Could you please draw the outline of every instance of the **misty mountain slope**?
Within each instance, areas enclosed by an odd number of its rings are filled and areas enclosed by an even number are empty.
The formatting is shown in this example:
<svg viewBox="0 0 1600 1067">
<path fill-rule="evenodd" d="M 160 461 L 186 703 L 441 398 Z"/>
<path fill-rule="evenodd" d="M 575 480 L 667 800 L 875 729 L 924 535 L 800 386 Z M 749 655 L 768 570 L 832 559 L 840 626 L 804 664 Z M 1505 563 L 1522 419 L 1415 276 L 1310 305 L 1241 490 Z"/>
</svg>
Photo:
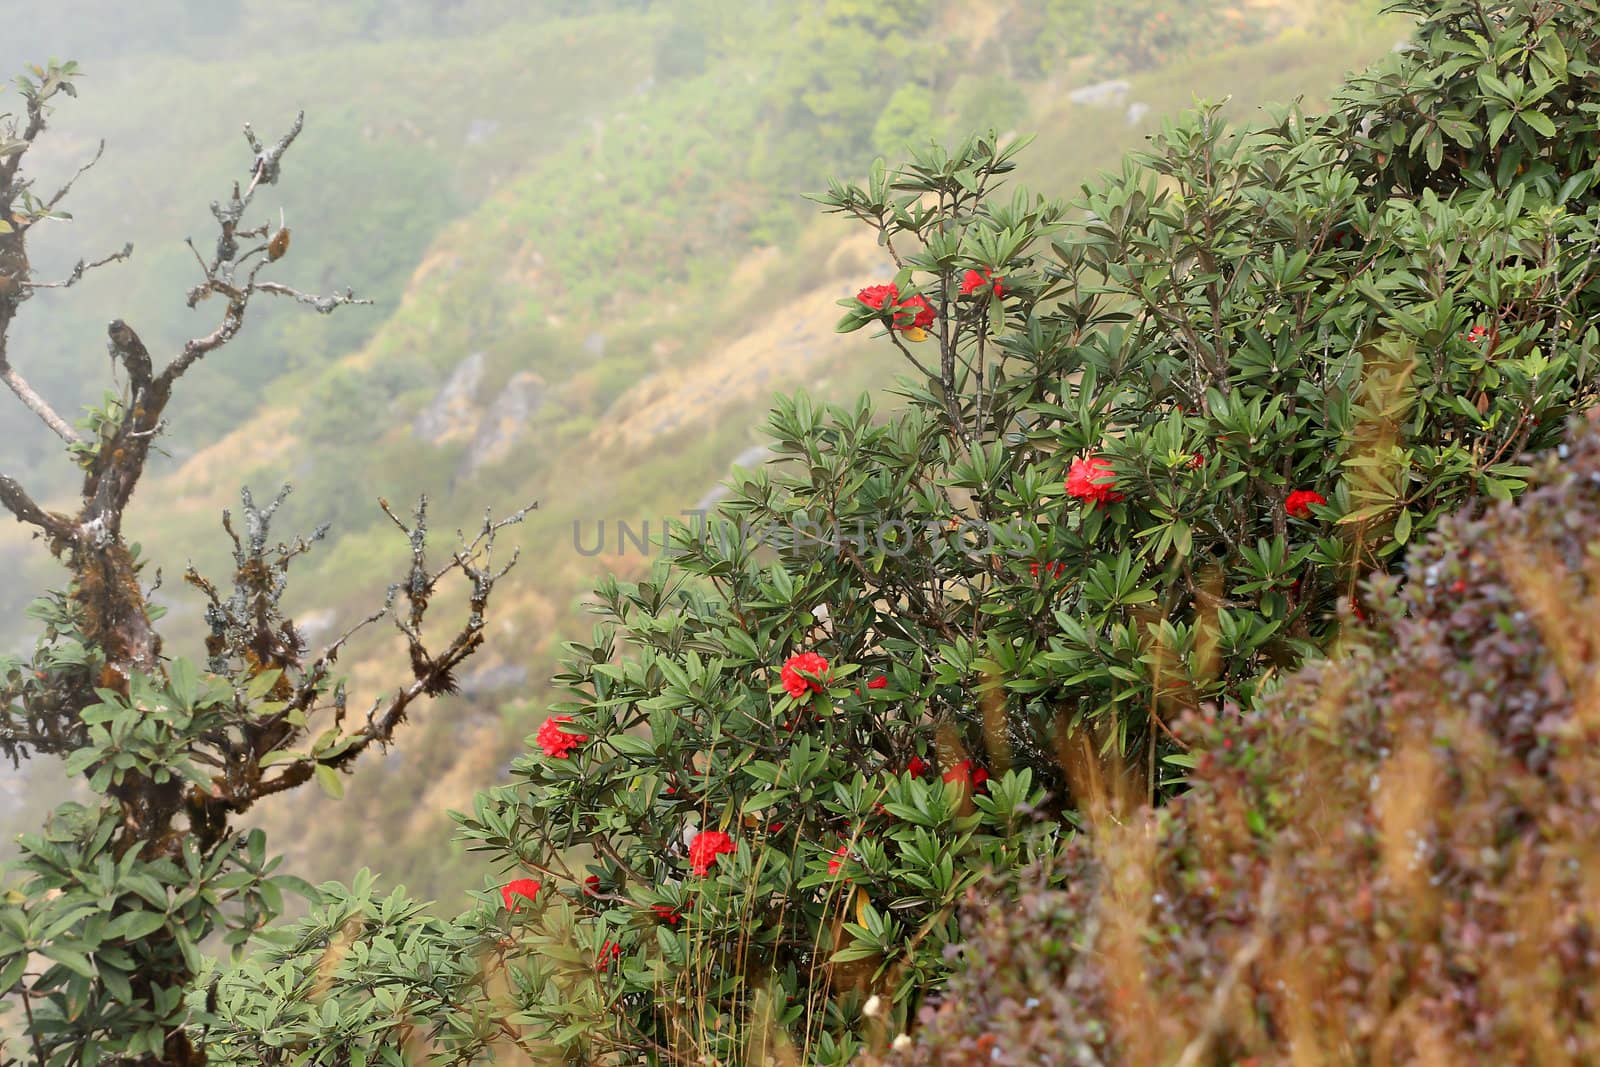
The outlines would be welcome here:
<svg viewBox="0 0 1600 1067">
<path fill-rule="evenodd" d="M 654 67 L 649 42 L 656 20 L 636 15 L 507 27 L 491 36 L 269 48 L 223 62 L 154 56 L 86 68 L 77 99 L 63 102 L 27 167 L 52 189 L 106 140 L 104 159 L 73 188 L 70 223 L 51 223 L 31 246 L 41 276 L 63 275 L 79 257 L 96 258 L 130 240 L 136 248 L 132 261 L 89 274 L 71 290 L 40 293 L 12 327 L 11 349 L 34 383 L 66 413 L 99 401 L 106 379 L 104 322 L 125 316 L 154 352 L 171 352 L 214 325 L 214 308 L 186 309 L 182 298 L 199 270 L 181 238 L 191 234 L 203 248 L 216 237 L 206 204 L 223 196 L 250 161 L 240 124 L 249 120 L 264 138 L 276 138 L 303 108 L 308 120 L 279 185 L 260 197 L 248 223 L 287 221 L 294 239 L 278 278 L 297 287 L 323 291 L 351 286 L 376 301 L 376 308 L 326 319 L 258 301 L 246 332 L 188 386 L 191 395 L 166 442 L 178 457 L 246 417 L 298 372 L 363 344 L 394 308 L 393 300 L 442 229 L 499 185 L 569 139 L 588 135 L 590 117 L 648 88 Z M 54 439 L 12 405 L 0 406 L 0 464 L 62 488 L 68 484 L 54 460 Z"/>
<path fill-rule="evenodd" d="M 182 456 L 146 486 L 129 521 L 169 575 L 171 651 L 199 646 L 197 602 L 171 580 L 189 557 L 210 575 L 225 573 L 218 511 L 235 502 L 240 481 L 264 493 L 287 479 L 298 487 L 277 532 L 287 535 L 333 519 L 334 529 L 291 585 L 291 607 L 314 634 L 325 634 L 377 601 L 404 564 L 405 548 L 372 503 L 380 495 L 400 504 L 425 490 L 433 496 L 439 544 L 490 504 L 501 514 L 533 498 L 542 503 L 515 537 L 524 561 L 502 587 L 488 646 L 469 666 L 462 697 L 421 711 L 389 757 L 361 765 L 332 817 L 319 795 L 277 797 L 259 816 L 308 878 L 341 877 L 366 864 L 433 896 L 477 885 L 487 871 L 453 862 L 446 808 L 467 806 L 474 791 L 490 783 L 542 716 L 561 642 L 588 634 L 581 604 L 600 573 L 640 576 L 650 560 L 618 542 L 617 520 L 659 535 L 660 522 L 704 501 L 737 456 L 752 457 L 772 392 L 803 389 L 836 401 L 890 387 L 902 368 L 890 350 L 863 335 L 835 335 L 836 301 L 888 273 L 872 240 L 798 200 L 808 187 L 771 174 L 772 112 L 754 103 L 748 64 L 734 58 L 650 91 L 609 97 L 582 131 L 515 165 L 471 206 L 440 222 L 380 297 L 358 339 L 341 352 L 329 341 L 258 396 L 253 414 L 228 433 Z M 1323 97 L 1343 73 L 1390 48 L 1398 29 L 1352 13 L 1348 24 L 1329 24 L 1129 78 L 1129 85 L 1073 98 L 1093 74 L 1067 71 L 1016 84 L 1025 109 L 1015 126 L 1040 133 L 1022 157 L 1021 183 L 1048 195 L 1069 195 L 1197 96 L 1235 95 L 1229 112 L 1243 117 L 1263 101 Z M 403 668 L 399 645 L 377 633 L 343 658 L 358 703 Z M 0 527 L 0 566 L 18 566 L 35 589 L 51 576 L 37 547 L 23 544 L 8 524 Z M 952 87 L 989 53 L 983 44 L 956 56 Z M 291 327 L 304 335 L 328 329 L 328 320 L 308 316 Z M 961 100 L 945 94 L 940 121 L 954 123 Z M 601 24 L 579 23 L 572 32 L 612 33 Z M 590 555 L 602 520 L 606 544 Z M 310 232 L 308 257 L 326 237 Z M 441 623 L 456 605 L 440 599 Z"/>
</svg>

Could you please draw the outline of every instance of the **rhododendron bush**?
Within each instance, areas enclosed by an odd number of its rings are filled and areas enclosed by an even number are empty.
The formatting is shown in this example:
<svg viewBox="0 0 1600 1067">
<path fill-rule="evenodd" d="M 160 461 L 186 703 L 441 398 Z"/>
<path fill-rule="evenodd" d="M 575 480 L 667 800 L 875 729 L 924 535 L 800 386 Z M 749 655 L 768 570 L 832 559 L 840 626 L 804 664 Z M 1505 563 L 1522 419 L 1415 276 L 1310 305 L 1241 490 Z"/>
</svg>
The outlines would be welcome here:
<svg viewBox="0 0 1600 1067">
<path fill-rule="evenodd" d="M 841 331 L 872 330 L 864 355 L 904 366 L 895 412 L 782 397 L 769 418 L 775 462 L 737 479 L 719 517 L 683 527 L 645 581 L 602 583 L 593 635 L 569 644 L 559 703 L 501 786 L 460 817 L 464 839 L 499 872 L 472 919 L 486 976 L 435 1016 L 435 1036 L 467 1058 L 499 1042 L 540 1058 L 597 1063 L 841 1063 L 901 1030 L 955 966 L 958 904 L 985 871 L 1054 866 L 1088 785 L 1118 770 L 1142 800 L 1177 789 L 1209 741 L 1175 725 L 1209 703 L 1250 704 L 1259 682 L 1334 644 L 1364 608 L 1365 576 L 1400 570 L 1407 547 L 1448 512 L 1518 495 L 1528 470 L 1521 456 L 1557 442 L 1567 415 L 1596 401 L 1594 125 L 1589 105 L 1569 106 L 1594 77 L 1591 16 L 1526 0 L 1492 52 L 1471 3 L 1431 3 L 1423 44 L 1350 85 L 1330 116 L 1283 111 L 1247 128 L 1228 128 L 1213 105 L 1165 126 L 1148 149 L 1068 206 L 1005 187 L 1022 144 L 982 136 L 828 191 L 824 206 L 875 230 L 893 272 L 842 300 Z M 324 1025 L 344 1048 L 403 1039 L 347 1026 L 342 1015 Z"/>
</svg>

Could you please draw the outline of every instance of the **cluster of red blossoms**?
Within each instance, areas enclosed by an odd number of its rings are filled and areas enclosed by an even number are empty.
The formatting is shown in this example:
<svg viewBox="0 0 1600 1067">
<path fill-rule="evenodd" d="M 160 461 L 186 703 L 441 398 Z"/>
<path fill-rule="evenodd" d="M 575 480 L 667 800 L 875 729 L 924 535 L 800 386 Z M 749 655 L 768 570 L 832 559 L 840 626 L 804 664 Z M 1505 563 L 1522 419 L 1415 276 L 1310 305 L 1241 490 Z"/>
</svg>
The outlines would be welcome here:
<svg viewBox="0 0 1600 1067">
<path fill-rule="evenodd" d="M 875 677 L 868 681 L 866 689 L 871 690 L 875 690 L 887 688 L 888 684 L 888 680 L 886 676 L 880 676 Z M 862 695 L 862 689 L 856 688 L 853 693 L 858 696 Z"/>
<path fill-rule="evenodd" d="M 968 269 L 965 273 L 959 287 L 960 296 L 968 296 L 986 287 L 991 288 L 996 297 L 1003 297 L 1004 293 L 1003 278 L 994 276 L 991 270 L 985 268 L 981 271 L 974 269 Z"/>
<path fill-rule="evenodd" d="M 891 283 L 866 287 L 858 292 L 857 299 L 866 306 L 875 310 L 889 312 L 891 329 L 902 332 L 926 330 L 935 320 L 935 312 L 924 296 L 916 294 L 901 300 L 897 285 Z"/>
<path fill-rule="evenodd" d="M 1485 339 L 1489 334 L 1488 329 L 1481 325 L 1475 325 L 1472 329 L 1462 336 L 1467 341 L 1475 344 Z"/>
<path fill-rule="evenodd" d="M 790 697 L 799 700 L 809 693 L 824 691 L 830 664 L 826 658 L 815 652 L 803 652 L 790 657 L 781 668 L 780 677 L 783 687 Z"/>
<path fill-rule="evenodd" d="M 1307 519 L 1312 517 L 1311 505 L 1325 506 L 1328 501 L 1320 494 L 1311 490 L 1295 490 L 1289 494 L 1285 502 L 1285 510 L 1288 515 L 1296 518 Z"/>
<path fill-rule="evenodd" d="M 1124 496 L 1114 490 L 1115 476 L 1109 462 L 1097 456 L 1075 458 L 1069 468 L 1065 489 L 1069 496 L 1089 501 L 1094 504 L 1122 501 Z"/>
<path fill-rule="evenodd" d="M 520 878 L 511 881 L 501 888 L 501 893 L 505 908 L 514 913 L 518 911 L 520 907 L 517 897 L 533 902 L 541 888 L 541 883 L 536 879 Z"/>
<path fill-rule="evenodd" d="M 697 875 L 706 875 L 720 854 L 732 854 L 736 852 L 736 846 L 730 836 L 723 831 L 707 830 L 696 835 L 690 844 L 689 857 L 693 873 Z"/>
<path fill-rule="evenodd" d="M 588 739 L 588 735 L 568 732 L 562 729 L 560 724 L 571 722 L 571 716 L 560 715 L 548 717 L 538 730 L 535 740 L 547 757 L 559 759 L 570 759 L 570 752 Z"/>
<path fill-rule="evenodd" d="M 952 766 L 941 778 L 946 782 L 960 782 L 970 791 L 977 790 L 983 787 L 990 777 L 989 773 L 986 769 L 975 766 L 972 760 L 965 759 Z"/>
</svg>

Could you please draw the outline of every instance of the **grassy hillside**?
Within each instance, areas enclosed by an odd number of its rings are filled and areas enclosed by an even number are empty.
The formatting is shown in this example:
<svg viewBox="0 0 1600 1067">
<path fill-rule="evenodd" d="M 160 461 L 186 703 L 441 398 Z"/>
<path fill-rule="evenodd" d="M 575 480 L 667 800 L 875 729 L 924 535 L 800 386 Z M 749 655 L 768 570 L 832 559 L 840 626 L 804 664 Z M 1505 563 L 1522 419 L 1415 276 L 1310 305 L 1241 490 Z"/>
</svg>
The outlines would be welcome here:
<svg viewBox="0 0 1600 1067">
<path fill-rule="evenodd" d="M 1073 103 L 1069 91 L 1106 74 L 1103 51 L 1030 74 L 1028 57 L 1000 55 L 1034 5 L 1000 5 L 981 26 L 930 4 L 908 47 L 868 48 L 865 61 L 914 72 L 919 54 L 939 59 L 932 86 L 905 76 L 907 121 L 882 122 L 894 85 L 877 86 L 870 100 L 829 98 L 766 50 L 729 47 L 684 3 L 684 15 L 621 13 L 432 41 L 380 40 L 297 54 L 268 76 L 264 64 L 164 60 L 118 70 L 115 91 L 62 118 L 75 134 L 119 126 L 114 96 L 175 118 L 141 154 L 194 161 L 194 190 L 149 187 L 76 205 L 85 221 L 121 211 L 157 240 L 127 290 L 80 287 L 68 326 L 41 304 L 29 310 L 40 350 L 99 353 L 103 306 L 179 305 L 180 232 L 204 232 L 203 208 L 230 161 L 233 120 L 248 115 L 267 131 L 296 106 L 308 107 L 307 134 L 280 192 L 296 239 L 288 280 L 358 284 L 379 306 L 330 319 L 282 314 L 206 372 L 205 406 L 133 511 L 133 529 L 171 576 L 189 559 L 219 575 L 225 559 L 216 517 L 244 481 L 263 491 L 290 480 L 298 487 L 279 532 L 335 521 L 333 538 L 308 560 L 289 599 L 315 630 L 351 621 L 400 570 L 404 550 L 371 501 L 433 494 L 439 535 L 471 521 L 486 503 L 503 512 L 536 498 L 541 506 L 519 534 L 524 563 L 503 588 L 493 637 L 459 698 L 418 715 L 391 756 L 361 766 L 332 817 L 320 796 L 288 796 L 259 815 L 307 877 L 342 877 L 367 864 L 432 895 L 478 885 L 487 871 L 453 862 L 446 810 L 493 780 L 541 717 L 560 642 L 587 633 L 581 603 L 600 572 L 641 573 L 644 556 L 617 550 L 617 520 L 651 527 L 696 505 L 754 444 L 772 392 L 805 388 L 829 400 L 892 388 L 898 364 L 861 335 L 834 335 L 835 300 L 889 273 L 878 249 L 799 200 L 830 169 L 863 170 L 882 137 L 948 133 L 987 116 L 1040 135 L 1024 156 L 1022 181 L 1044 193 L 1068 196 L 1197 96 L 1230 96 L 1238 118 L 1268 100 L 1321 99 L 1344 73 L 1388 49 L 1404 28 L 1373 19 L 1368 4 L 1336 5 L 1313 16 L 1282 4 L 1238 15 L 1276 29 L 1237 36 L 1266 38 L 1137 73 L 1102 105 Z M 370 639 L 345 658 L 356 694 L 374 692 L 400 663 L 394 643 Z M 42 553 L 0 529 L 0 568 L 25 576 L 8 591 L 12 603 L 51 576 Z M 198 606 L 168 581 L 174 650 L 198 639 Z M 795 28 L 787 47 L 840 45 L 830 24 Z M 648 49 L 643 42 L 688 28 L 702 51 Z M 184 332 L 177 312 L 141 328 L 172 346 Z M 607 544 L 598 556 L 578 550 L 590 547 L 603 520 Z M 217 93 L 196 105 L 194 87 L 216 85 Z M 169 89 L 134 92 L 162 74 Z"/>
</svg>

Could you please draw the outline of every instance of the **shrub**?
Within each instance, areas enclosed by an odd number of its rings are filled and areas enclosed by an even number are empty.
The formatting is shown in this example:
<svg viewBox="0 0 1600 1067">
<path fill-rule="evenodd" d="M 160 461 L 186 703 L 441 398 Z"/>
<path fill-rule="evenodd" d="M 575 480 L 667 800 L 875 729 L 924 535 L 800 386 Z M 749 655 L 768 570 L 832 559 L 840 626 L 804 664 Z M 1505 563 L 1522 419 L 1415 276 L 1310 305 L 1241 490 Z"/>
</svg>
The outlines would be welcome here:
<svg viewBox="0 0 1600 1067">
<path fill-rule="evenodd" d="M 1411 561 L 1402 593 L 1389 578 L 1377 583 L 1382 615 L 1344 657 L 1309 664 L 1247 712 L 1192 721 L 1203 755 L 1188 795 L 1127 830 L 1107 822 L 1062 874 L 1068 892 L 1028 892 L 1019 906 L 974 913 L 967 932 L 970 962 L 901 1064 L 966 1064 L 976 1051 L 997 1063 L 1591 1063 L 1600 1055 L 1593 994 L 1600 975 L 1593 882 L 1600 823 L 1596 633 L 1600 619 L 1600 427 L 1588 426 L 1538 466 L 1537 488 L 1477 519 L 1448 519 Z"/>
<path fill-rule="evenodd" d="M 1519 103 L 1505 126 L 1531 165 L 1500 180 L 1504 145 L 1469 150 L 1459 172 L 1429 168 L 1428 139 L 1451 115 L 1402 111 L 1408 80 L 1433 80 L 1456 109 L 1481 80 L 1460 55 L 1474 40 L 1475 3 L 1435 4 L 1420 53 L 1394 59 L 1326 118 L 1286 110 L 1258 129 L 1227 130 L 1212 106 L 1165 128 L 1150 150 L 1067 206 L 998 192 L 1021 145 L 980 138 L 829 192 L 825 205 L 873 226 L 900 272 L 846 300 L 842 331 L 874 326 L 916 373 L 901 384 L 908 408 L 884 420 L 867 403 L 821 409 L 804 396 L 780 400 L 769 421 L 778 464 L 737 483 L 718 521 L 686 525 L 646 581 L 602 585 L 593 636 L 568 644 L 565 689 L 506 787 L 482 795 L 461 831 L 505 873 L 467 922 L 483 978 L 443 978 L 428 1021 L 442 1058 L 468 1059 L 496 1041 L 547 1059 L 589 1062 L 843 1062 L 909 1019 L 949 974 L 957 905 L 986 871 L 1061 864 L 1059 836 L 1098 773 L 1131 765 L 1140 798 L 1174 788 L 1196 761 L 1170 723 L 1214 701 L 1250 701 L 1263 674 L 1284 673 L 1337 640 L 1349 616 L 1382 606 L 1358 594 L 1363 574 L 1398 570 L 1407 547 L 1449 511 L 1522 491 L 1522 451 L 1554 444 L 1567 414 L 1594 401 L 1596 207 L 1588 185 L 1591 115 L 1562 111 L 1554 137 L 1533 117 L 1586 77 L 1593 38 L 1586 14 L 1507 4 L 1543 21 L 1478 58 L 1486 71 L 1549 65 L 1563 48 L 1565 88 Z M 398 1012 L 339 1046 L 393 1058 L 413 1028 Z M 368 1009 L 334 985 L 319 1010 L 339 1028 Z M 251 1047 L 253 1015 L 220 1019 L 231 1048 Z M 258 976 L 253 989 L 289 1011 L 301 994 Z"/>
</svg>

